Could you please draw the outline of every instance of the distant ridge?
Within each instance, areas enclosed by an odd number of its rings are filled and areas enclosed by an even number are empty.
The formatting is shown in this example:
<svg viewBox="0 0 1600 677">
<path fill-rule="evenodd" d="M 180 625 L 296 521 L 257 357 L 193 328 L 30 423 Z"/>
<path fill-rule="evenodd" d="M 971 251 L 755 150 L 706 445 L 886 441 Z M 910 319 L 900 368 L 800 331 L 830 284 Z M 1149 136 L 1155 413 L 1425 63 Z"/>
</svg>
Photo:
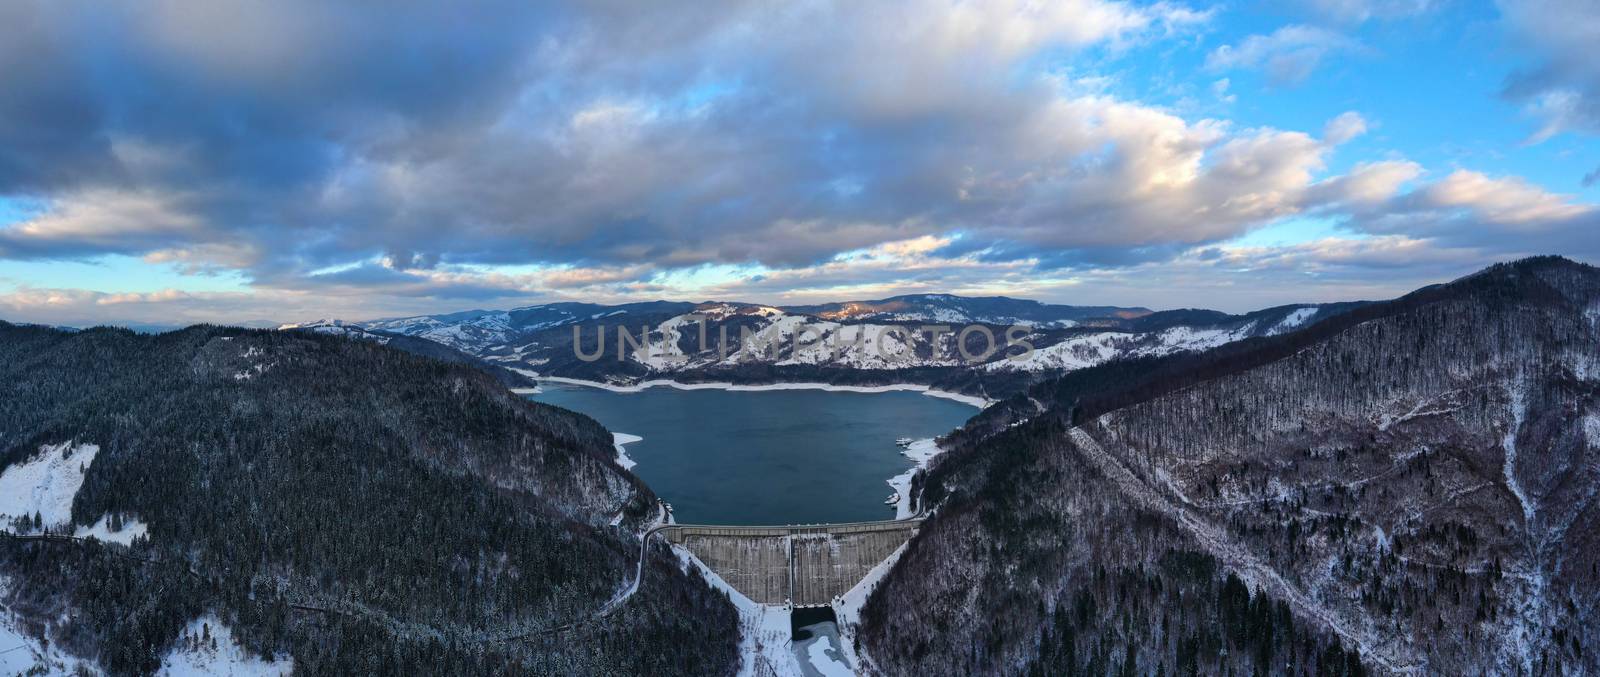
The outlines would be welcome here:
<svg viewBox="0 0 1600 677">
<path fill-rule="evenodd" d="M 428 340 L 524 374 L 536 374 L 625 385 L 651 379 L 745 383 L 822 382 L 843 385 L 919 384 L 986 398 L 1010 394 L 1045 376 L 1130 357 L 1155 356 L 1204 349 L 1245 338 L 1283 333 L 1358 307 L 1359 303 L 1290 305 L 1239 315 L 1203 310 L 1153 312 L 1146 308 L 1060 305 L 1006 297 L 968 297 L 946 294 L 910 294 L 879 299 L 807 305 L 777 306 L 720 301 L 688 302 L 656 301 L 612 305 L 570 302 L 525 306 L 503 311 L 471 311 L 359 322 L 321 321 L 315 325 Z M 960 329 L 984 325 L 995 342 L 969 335 L 965 353 L 947 337 L 935 344 L 932 334 L 917 333 L 923 326 Z M 622 330 L 646 344 L 645 350 L 618 354 L 614 346 Z M 579 359 L 573 336 L 594 342 L 606 331 L 606 343 L 585 343 L 587 353 L 602 348 L 603 359 Z M 1032 347 L 1025 359 L 1008 359 L 1026 348 L 1005 352 L 1007 338 L 1021 338 Z M 745 348 L 744 337 L 751 334 L 775 348 L 771 351 Z M 707 345 L 701 346 L 698 321 L 705 321 Z M 1010 327 L 1026 327 L 1023 335 L 1007 336 Z M 814 339 L 823 345 L 808 347 L 796 343 Z M 826 348 L 829 343 L 847 345 L 839 352 Z"/>
</svg>

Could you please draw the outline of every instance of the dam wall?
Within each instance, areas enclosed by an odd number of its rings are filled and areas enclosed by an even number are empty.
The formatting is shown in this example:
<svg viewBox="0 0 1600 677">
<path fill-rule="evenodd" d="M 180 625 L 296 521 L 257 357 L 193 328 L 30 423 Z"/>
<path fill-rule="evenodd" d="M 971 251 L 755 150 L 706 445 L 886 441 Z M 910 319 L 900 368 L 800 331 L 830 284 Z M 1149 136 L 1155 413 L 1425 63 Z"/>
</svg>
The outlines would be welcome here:
<svg viewBox="0 0 1600 677">
<path fill-rule="evenodd" d="M 911 537 L 922 520 L 901 520 L 847 524 L 763 527 L 676 525 L 662 528 L 662 533 L 669 542 L 684 546 L 734 588 L 759 603 L 771 605 L 826 606 L 853 587 Z"/>
</svg>

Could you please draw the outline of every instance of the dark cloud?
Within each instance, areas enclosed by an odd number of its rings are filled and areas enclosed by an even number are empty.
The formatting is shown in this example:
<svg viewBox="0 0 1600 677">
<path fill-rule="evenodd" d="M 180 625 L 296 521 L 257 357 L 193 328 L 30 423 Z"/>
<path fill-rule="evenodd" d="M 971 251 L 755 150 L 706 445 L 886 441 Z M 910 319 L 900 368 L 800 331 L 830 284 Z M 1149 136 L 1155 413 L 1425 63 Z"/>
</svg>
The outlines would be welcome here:
<svg viewBox="0 0 1600 677">
<path fill-rule="evenodd" d="M 1525 104 L 1542 122 L 1543 126 L 1532 136 L 1537 142 L 1560 132 L 1600 133 L 1600 59 L 1596 59 L 1595 45 L 1600 43 L 1600 14 L 1589 0 L 1498 0 L 1512 43 L 1533 56 L 1535 64 L 1509 76 L 1503 91 L 1504 97 Z"/>
<path fill-rule="evenodd" d="M 1044 53 L 1054 58 L 1177 35 L 1206 16 L 1169 3 L 1129 4 L 1109 0 L 967 3 L 499 3 L 471 8 L 416 2 L 344 5 L 236 0 L 89 3 L 25 1 L 0 4 L 0 195 L 43 199 L 46 212 L 0 230 L 0 258 L 39 259 L 125 254 L 194 270 L 239 269 L 260 289 L 442 299 L 514 298 L 552 289 L 621 294 L 670 290 L 657 276 L 705 265 L 734 264 L 768 271 L 746 282 L 762 290 L 785 284 L 971 284 L 977 275 L 1141 267 L 1223 242 L 1283 216 L 1316 211 L 1378 235 L 1419 233 L 1465 247 L 1520 242 L 1553 242 L 1592 215 L 1559 197 L 1511 184 L 1475 184 L 1480 197 L 1462 201 L 1463 183 L 1398 188 L 1422 173 L 1404 162 L 1379 163 L 1318 181 L 1330 150 L 1366 129 L 1359 115 L 1342 115 L 1320 133 L 1242 128 L 1064 87 L 1060 79 L 1025 68 Z M 1300 31 L 1282 41 L 1229 52 L 1242 66 L 1268 67 L 1277 46 L 1315 57 L 1352 47 L 1326 32 Z M 839 256 L 931 236 L 944 239 L 926 267 L 838 263 Z M 546 270 L 518 277 L 483 269 L 537 263 Z M 1550 74 L 1580 68 L 1552 54 Z"/>
<path fill-rule="evenodd" d="M 1149 240 L 1210 195 L 1191 195 L 1169 210 L 1141 210 L 1137 184 L 1151 163 L 1186 162 L 1140 140 L 1145 132 L 1105 118 L 1144 109 L 1111 101 L 1065 100 L 1046 79 L 1017 81 L 1014 66 L 1045 50 L 1080 49 L 1166 31 L 1199 18 L 1182 8 L 1077 0 L 1050 6 L 975 5 L 875 8 L 844 4 L 775 5 L 698 3 L 674 8 L 623 3 L 455 8 L 413 2 L 362 8 L 298 2 L 12 3 L 0 28 L 0 194 L 47 197 L 57 208 L 33 224 L 0 233 L 0 257 L 219 252 L 259 280 L 386 255 L 395 268 L 428 268 L 442 262 L 696 265 L 707 262 L 816 263 L 848 250 L 953 229 L 1004 226 L 1004 238 L 1047 246 Z M 1141 122 L 1191 136 L 1183 152 L 1201 155 L 1223 138 L 1149 110 Z M 1232 235 L 1258 214 L 1232 214 L 1181 240 Z M 145 203 L 144 215 L 114 226 L 111 206 Z M 1108 235 L 1103 223 L 1127 220 L 1127 236 Z"/>
</svg>

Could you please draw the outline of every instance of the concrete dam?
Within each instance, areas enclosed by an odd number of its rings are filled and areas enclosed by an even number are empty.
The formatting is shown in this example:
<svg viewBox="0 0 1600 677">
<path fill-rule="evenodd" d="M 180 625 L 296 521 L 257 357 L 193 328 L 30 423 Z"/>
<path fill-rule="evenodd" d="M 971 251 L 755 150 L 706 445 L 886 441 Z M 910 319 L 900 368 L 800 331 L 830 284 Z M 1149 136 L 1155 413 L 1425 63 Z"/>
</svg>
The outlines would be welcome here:
<svg viewBox="0 0 1600 677">
<path fill-rule="evenodd" d="M 756 527 L 744 526 L 672 525 L 657 528 L 669 542 L 684 546 L 734 588 L 758 603 L 773 605 L 791 604 L 799 607 L 828 606 L 836 596 L 842 596 L 912 536 L 922 519 L 840 524 Z"/>
</svg>

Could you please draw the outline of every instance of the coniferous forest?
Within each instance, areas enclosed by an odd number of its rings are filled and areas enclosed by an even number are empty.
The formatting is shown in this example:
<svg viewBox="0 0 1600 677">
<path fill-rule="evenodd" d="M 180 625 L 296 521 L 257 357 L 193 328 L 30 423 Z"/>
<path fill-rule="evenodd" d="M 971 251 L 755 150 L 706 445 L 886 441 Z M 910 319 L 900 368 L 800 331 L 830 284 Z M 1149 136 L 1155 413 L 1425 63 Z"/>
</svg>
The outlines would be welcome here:
<svg viewBox="0 0 1600 677">
<path fill-rule="evenodd" d="M 1598 671 L 1595 620 L 1600 604 L 1597 570 L 1600 393 L 1592 379 L 1600 364 L 1600 270 L 1562 259 L 1536 258 L 1503 265 L 1390 302 L 1374 304 L 1290 335 L 1246 341 L 1202 354 L 1114 363 L 1073 373 L 988 410 L 945 441 L 949 449 L 920 481 L 922 506 L 936 511 L 865 608 L 858 640 L 882 673 L 915 675 L 930 670 L 1008 674 L 1333 674 L 1384 673 L 1569 675 Z"/>
<path fill-rule="evenodd" d="M 199 327 L 153 336 L 102 328 L 78 332 L 3 324 L 0 328 L 0 467 L 26 461 L 46 445 L 74 442 L 100 446 L 72 505 L 72 523 L 87 526 L 108 515 L 149 525 L 132 546 L 54 539 L 0 539 L 0 576 L 9 580 L 5 600 L 30 633 L 119 675 L 152 672 L 188 622 L 208 612 L 226 621 L 246 648 L 264 657 L 287 653 L 304 674 L 718 674 L 737 666 L 735 614 L 727 599 L 661 549 L 651 553 L 644 586 L 616 612 L 597 615 L 632 580 L 640 527 L 657 514 L 656 498 L 640 481 L 615 465 L 609 433 L 587 417 L 524 400 L 486 373 L 367 342 L 313 334 Z M 71 524 L 44 524 L 28 533 L 71 533 Z"/>
</svg>

